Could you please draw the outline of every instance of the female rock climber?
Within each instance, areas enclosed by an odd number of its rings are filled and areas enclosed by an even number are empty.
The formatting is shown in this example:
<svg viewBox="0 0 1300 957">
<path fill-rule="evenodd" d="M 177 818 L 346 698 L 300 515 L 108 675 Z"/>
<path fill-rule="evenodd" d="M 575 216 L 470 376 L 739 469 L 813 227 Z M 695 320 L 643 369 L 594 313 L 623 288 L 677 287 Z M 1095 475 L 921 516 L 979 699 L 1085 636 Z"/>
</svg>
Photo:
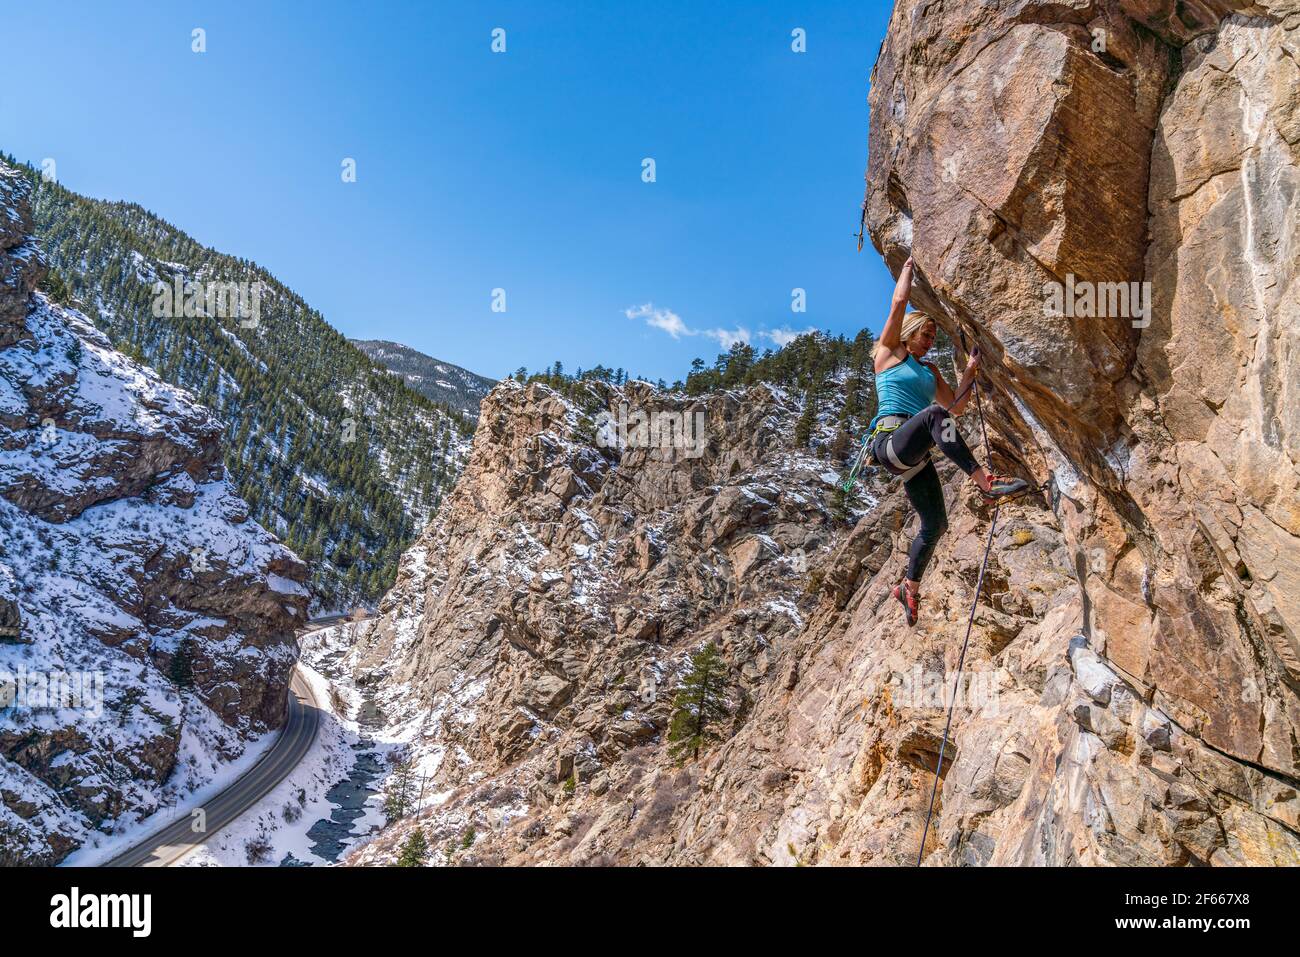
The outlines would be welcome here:
<svg viewBox="0 0 1300 957">
<path fill-rule="evenodd" d="M 909 257 L 899 275 L 888 318 L 873 355 L 879 413 L 871 422 L 867 448 L 873 460 L 904 480 L 905 493 L 922 520 L 919 531 L 911 545 L 905 580 L 891 592 L 903 606 L 909 627 L 915 625 L 919 616 L 919 584 L 938 541 L 948 526 L 941 482 L 928 451 L 935 445 L 973 480 L 988 500 L 1019 494 L 1029 487 L 1024 480 L 993 475 L 977 463 L 956 426 L 955 418 L 965 410 L 978 365 L 978 349 L 972 353 L 955 394 L 933 362 L 923 360 L 936 338 L 937 323 L 922 312 L 906 313 L 913 277 L 914 261 Z"/>
</svg>

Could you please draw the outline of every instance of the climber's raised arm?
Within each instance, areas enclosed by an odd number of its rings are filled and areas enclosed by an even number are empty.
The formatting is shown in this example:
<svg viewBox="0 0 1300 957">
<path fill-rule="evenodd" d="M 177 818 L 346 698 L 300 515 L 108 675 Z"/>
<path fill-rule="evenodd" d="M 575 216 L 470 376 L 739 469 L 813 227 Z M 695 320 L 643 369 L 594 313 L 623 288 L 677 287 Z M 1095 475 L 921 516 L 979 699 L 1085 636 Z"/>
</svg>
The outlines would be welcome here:
<svg viewBox="0 0 1300 957">
<path fill-rule="evenodd" d="M 910 296 L 914 267 L 913 259 L 909 257 L 904 264 L 898 277 L 888 317 L 878 342 L 877 353 L 877 362 L 883 349 L 890 356 L 902 346 L 900 335 Z"/>
</svg>

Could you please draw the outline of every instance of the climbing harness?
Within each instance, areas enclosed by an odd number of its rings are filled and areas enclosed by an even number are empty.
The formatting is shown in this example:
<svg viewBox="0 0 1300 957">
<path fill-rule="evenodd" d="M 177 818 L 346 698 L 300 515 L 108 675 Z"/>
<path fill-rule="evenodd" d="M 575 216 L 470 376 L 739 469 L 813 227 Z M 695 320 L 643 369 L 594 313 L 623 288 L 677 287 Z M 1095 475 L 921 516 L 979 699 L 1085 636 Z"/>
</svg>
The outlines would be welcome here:
<svg viewBox="0 0 1300 957">
<path fill-rule="evenodd" d="M 885 442 L 881 450 L 886 460 L 882 461 L 875 454 L 874 447 L 877 436 L 892 432 L 908 420 L 906 415 L 889 415 L 881 418 L 872 432 L 863 437 L 857 456 L 847 476 L 841 485 L 844 492 L 850 492 L 863 463 L 878 465 L 905 482 L 922 470 L 931 461 L 928 453 L 916 465 L 909 465 L 901 460 L 894 451 L 891 438 Z"/>
<path fill-rule="evenodd" d="M 875 442 L 879 435 L 893 432 L 908 420 L 908 415 L 887 415 L 880 418 L 872 432 L 863 437 L 859 458 L 844 485 L 844 491 L 849 491 L 865 452 L 865 461 L 881 466 L 893 476 L 904 482 L 909 480 L 931 463 L 931 457 L 928 452 L 918 463 L 910 464 L 902 461 L 893 448 L 892 437 L 885 442 L 879 450 L 883 460 L 875 455 Z M 955 395 L 953 400 L 945 409 L 946 413 L 959 404 L 976 383 L 973 377 L 971 382 Z M 959 328 L 963 349 L 968 351 L 964 332 Z"/>
<path fill-rule="evenodd" d="M 875 445 L 877 436 L 893 432 L 908 420 L 908 415 L 888 415 L 881 418 L 866 441 L 870 461 L 882 466 L 892 475 L 905 482 L 909 480 L 931 462 L 928 452 L 918 463 L 910 464 L 903 462 L 894 450 L 892 435 L 884 442 L 880 449 L 883 460 L 876 456 Z"/>
</svg>

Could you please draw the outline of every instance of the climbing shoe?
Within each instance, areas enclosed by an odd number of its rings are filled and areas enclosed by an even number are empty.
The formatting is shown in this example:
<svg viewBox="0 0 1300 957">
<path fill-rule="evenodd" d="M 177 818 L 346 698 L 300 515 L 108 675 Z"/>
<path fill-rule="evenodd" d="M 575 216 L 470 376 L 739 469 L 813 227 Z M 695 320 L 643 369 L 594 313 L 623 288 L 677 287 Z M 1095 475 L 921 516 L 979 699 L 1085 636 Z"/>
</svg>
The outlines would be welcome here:
<svg viewBox="0 0 1300 957">
<path fill-rule="evenodd" d="M 919 595 L 909 592 L 905 583 L 901 583 L 892 590 L 893 597 L 903 606 L 907 623 L 909 627 L 915 626 L 919 617 Z"/>
<path fill-rule="evenodd" d="M 1023 479 L 1011 477 L 993 475 L 991 479 L 990 487 L 988 491 L 981 490 L 981 494 L 989 501 L 1019 496 L 1030 489 L 1030 485 Z"/>
</svg>

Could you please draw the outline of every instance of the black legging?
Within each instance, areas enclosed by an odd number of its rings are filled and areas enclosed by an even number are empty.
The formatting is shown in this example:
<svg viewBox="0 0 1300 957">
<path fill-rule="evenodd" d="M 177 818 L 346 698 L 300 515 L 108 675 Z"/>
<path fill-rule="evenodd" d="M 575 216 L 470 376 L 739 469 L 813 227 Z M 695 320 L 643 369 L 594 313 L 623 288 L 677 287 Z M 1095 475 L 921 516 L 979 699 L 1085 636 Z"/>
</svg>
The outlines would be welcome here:
<svg viewBox="0 0 1300 957">
<path fill-rule="evenodd" d="M 940 404 L 932 404 L 891 432 L 878 434 L 874 444 L 873 457 L 879 462 L 888 461 L 883 452 L 885 443 L 892 439 L 894 454 L 905 464 L 916 464 L 936 445 L 968 476 L 979 466 L 956 426 L 955 418 Z M 919 582 L 939 540 L 948 527 L 942 486 L 935 466 L 932 461 L 903 484 L 908 498 L 922 520 L 920 529 L 909 550 L 907 579 Z"/>
</svg>

